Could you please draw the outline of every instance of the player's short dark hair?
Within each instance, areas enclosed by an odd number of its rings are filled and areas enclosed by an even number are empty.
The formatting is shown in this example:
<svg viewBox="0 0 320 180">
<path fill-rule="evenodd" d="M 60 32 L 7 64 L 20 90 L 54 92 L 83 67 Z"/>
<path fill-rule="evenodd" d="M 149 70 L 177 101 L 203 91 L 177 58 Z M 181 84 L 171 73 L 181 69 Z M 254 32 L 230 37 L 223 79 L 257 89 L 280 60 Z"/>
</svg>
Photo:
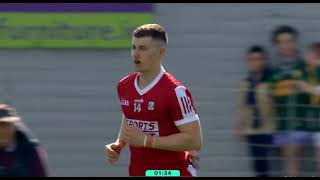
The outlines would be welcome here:
<svg viewBox="0 0 320 180">
<path fill-rule="evenodd" d="M 249 54 L 256 53 L 260 53 L 266 55 L 268 54 L 266 50 L 263 46 L 259 45 L 253 45 L 249 47 L 246 53 L 247 55 Z"/>
<path fill-rule="evenodd" d="M 137 38 L 144 37 L 152 37 L 154 39 L 160 40 L 167 44 L 168 40 L 166 31 L 165 30 L 161 25 L 157 24 L 145 24 L 143 25 L 138 27 L 134 30 L 132 35 Z"/>
<path fill-rule="evenodd" d="M 307 49 L 312 51 L 315 52 L 319 57 L 320 55 L 320 42 L 313 42 L 315 43 L 311 43 L 311 44 L 307 46 Z"/>
<path fill-rule="evenodd" d="M 272 43 L 274 44 L 276 43 L 279 36 L 281 34 L 287 33 L 290 34 L 297 40 L 299 36 L 299 34 L 298 30 L 291 26 L 287 25 L 282 25 L 280 26 L 279 26 L 272 31 L 271 38 Z"/>
</svg>

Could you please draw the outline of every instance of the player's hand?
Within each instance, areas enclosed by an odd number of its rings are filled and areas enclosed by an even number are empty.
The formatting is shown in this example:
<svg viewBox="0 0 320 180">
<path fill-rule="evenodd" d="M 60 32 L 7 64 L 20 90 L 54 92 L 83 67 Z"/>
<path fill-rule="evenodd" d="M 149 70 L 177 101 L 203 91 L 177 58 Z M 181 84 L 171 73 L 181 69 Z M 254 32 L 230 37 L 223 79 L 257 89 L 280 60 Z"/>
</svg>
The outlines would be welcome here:
<svg viewBox="0 0 320 180">
<path fill-rule="evenodd" d="M 191 158 L 191 162 L 193 166 L 197 169 L 201 168 L 200 167 L 199 164 L 200 166 L 200 157 L 197 151 L 189 151 L 189 153 Z"/>
<path fill-rule="evenodd" d="M 145 135 L 139 128 L 128 125 L 126 125 L 123 132 L 122 140 L 129 144 L 133 146 L 139 147 L 143 147 L 144 145 L 144 141 Z"/>
<path fill-rule="evenodd" d="M 306 91 L 308 87 L 308 83 L 307 83 L 303 81 L 299 81 L 294 83 L 293 83 L 291 87 L 293 89 L 300 92 L 302 91 Z"/>
<path fill-rule="evenodd" d="M 115 142 L 110 144 L 109 144 L 105 146 L 105 152 L 107 157 L 107 161 L 112 164 L 113 164 L 118 161 L 120 154 L 122 148 L 121 147 L 119 142 Z"/>
</svg>

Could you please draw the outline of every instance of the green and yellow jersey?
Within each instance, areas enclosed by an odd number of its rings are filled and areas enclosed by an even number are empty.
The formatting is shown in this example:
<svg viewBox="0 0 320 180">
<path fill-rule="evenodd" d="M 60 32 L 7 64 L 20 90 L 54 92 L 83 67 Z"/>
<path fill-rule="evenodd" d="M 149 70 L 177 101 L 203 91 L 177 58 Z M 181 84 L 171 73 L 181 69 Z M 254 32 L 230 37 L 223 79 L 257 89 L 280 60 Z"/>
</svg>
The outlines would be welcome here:
<svg viewBox="0 0 320 180">
<path fill-rule="evenodd" d="M 309 98 L 309 103 L 307 115 L 306 125 L 306 129 L 309 131 L 320 131 L 320 96 L 312 95 L 310 93 Z M 307 82 L 312 85 L 315 86 L 319 86 L 320 84 L 320 66 L 314 67 L 307 66 L 306 70 L 307 74 Z"/>
<path fill-rule="evenodd" d="M 294 88 L 295 83 L 299 81 L 307 81 L 307 74 L 304 61 L 303 60 L 299 60 L 291 63 L 285 64 L 280 65 L 273 68 L 271 77 L 269 81 L 271 89 L 275 97 L 276 110 L 277 122 L 277 130 L 281 131 L 304 130 L 306 129 L 306 122 L 305 124 L 307 106 L 309 101 L 307 93 L 302 93 L 298 91 Z"/>
</svg>

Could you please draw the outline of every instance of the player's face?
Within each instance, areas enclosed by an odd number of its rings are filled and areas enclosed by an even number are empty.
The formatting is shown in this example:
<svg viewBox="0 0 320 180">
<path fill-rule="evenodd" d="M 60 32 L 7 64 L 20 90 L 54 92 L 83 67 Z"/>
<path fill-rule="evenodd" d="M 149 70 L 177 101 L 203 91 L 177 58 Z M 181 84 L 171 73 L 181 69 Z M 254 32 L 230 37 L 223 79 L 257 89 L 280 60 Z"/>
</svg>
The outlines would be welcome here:
<svg viewBox="0 0 320 180">
<path fill-rule="evenodd" d="M 13 123 L 7 122 L 0 122 L 0 147 L 5 147 L 9 145 L 13 140 L 15 131 L 15 127 Z"/>
<path fill-rule="evenodd" d="M 279 34 L 279 35 L 276 40 L 276 45 L 275 43 L 278 52 L 280 55 L 290 57 L 290 56 L 294 56 L 297 51 L 298 46 L 295 38 L 292 34 L 284 33 L 283 34 Z"/>
<path fill-rule="evenodd" d="M 161 53 L 160 48 L 157 44 L 156 40 L 152 39 L 152 37 L 143 37 L 139 38 L 133 37 L 132 42 L 131 54 L 134 65 L 135 71 L 140 72 L 146 72 L 151 71 L 155 68 L 154 67 L 159 65 L 160 63 L 161 58 L 162 54 Z"/>
<path fill-rule="evenodd" d="M 254 72 L 261 72 L 264 68 L 266 64 L 265 61 L 266 63 L 266 58 L 264 54 L 260 53 L 251 53 L 247 55 L 247 59 L 249 71 Z"/>
<path fill-rule="evenodd" d="M 320 58 L 317 53 L 311 50 L 310 50 L 306 52 L 305 55 L 305 59 L 308 64 L 313 65 L 319 64 L 320 60 Z"/>
</svg>

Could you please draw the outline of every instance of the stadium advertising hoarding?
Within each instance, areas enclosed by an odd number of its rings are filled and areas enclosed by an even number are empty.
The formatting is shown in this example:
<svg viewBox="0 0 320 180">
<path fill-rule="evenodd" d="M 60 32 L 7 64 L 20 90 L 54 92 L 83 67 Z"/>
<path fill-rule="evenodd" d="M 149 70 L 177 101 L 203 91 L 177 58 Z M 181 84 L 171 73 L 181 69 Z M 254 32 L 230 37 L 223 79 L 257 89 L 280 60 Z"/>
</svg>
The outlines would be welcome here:
<svg viewBox="0 0 320 180">
<path fill-rule="evenodd" d="M 0 48 L 130 48 L 131 44 L 131 34 L 133 29 L 142 24 L 153 22 L 153 5 L 149 3 L 1 3 L 0 10 Z"/>
</svg>

